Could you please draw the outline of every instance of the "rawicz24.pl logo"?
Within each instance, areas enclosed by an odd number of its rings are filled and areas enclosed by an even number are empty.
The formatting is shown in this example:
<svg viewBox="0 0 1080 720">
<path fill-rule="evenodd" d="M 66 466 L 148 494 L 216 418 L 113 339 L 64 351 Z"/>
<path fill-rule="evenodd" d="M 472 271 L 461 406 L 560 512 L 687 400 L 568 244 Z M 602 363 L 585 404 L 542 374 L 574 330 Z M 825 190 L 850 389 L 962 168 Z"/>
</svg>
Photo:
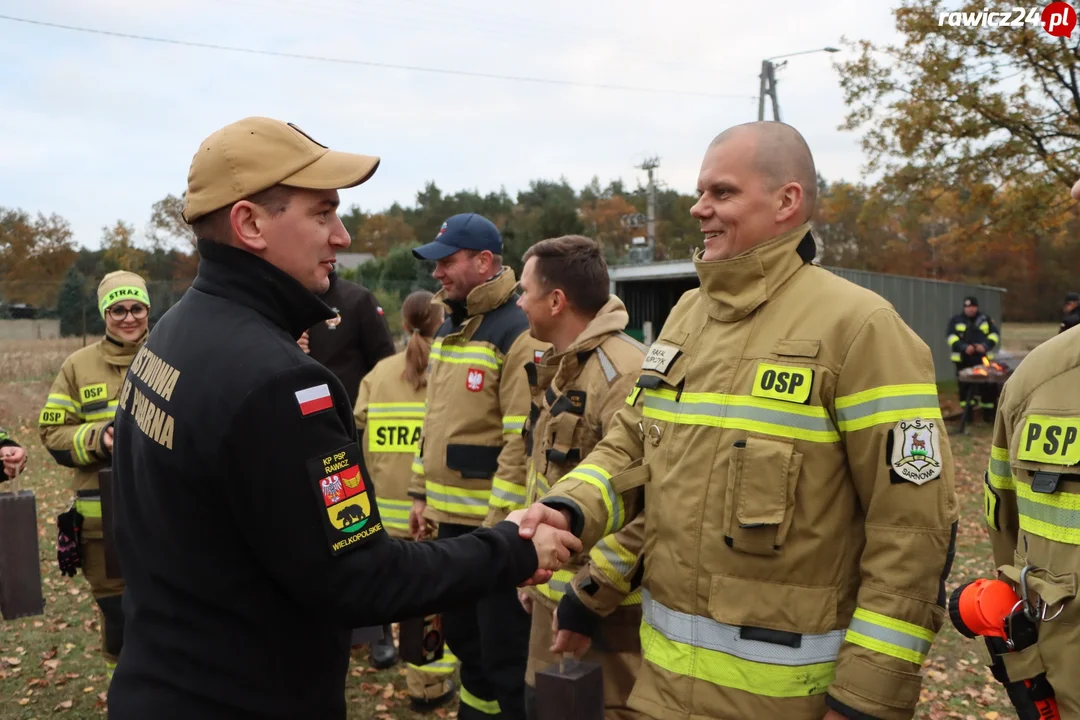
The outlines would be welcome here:
<svg viewBox="0 0 1080 720">
<path fill-rule="evenodd" d="M 1070 37 L 1077 23 L 1077 14 L 1074 8 L 1066 2 L 1058 0 L 1042 8 L 1028 8 L 1017 6 L 1007 11 L 991 11 L 987 9 L 976 12 L 943 12 L 939 14 L 939 26 L 999 28 L 1019 28 L 1025 25 L 1042 25 L 1046 32 L 1055 37 Z"/>
</svg>

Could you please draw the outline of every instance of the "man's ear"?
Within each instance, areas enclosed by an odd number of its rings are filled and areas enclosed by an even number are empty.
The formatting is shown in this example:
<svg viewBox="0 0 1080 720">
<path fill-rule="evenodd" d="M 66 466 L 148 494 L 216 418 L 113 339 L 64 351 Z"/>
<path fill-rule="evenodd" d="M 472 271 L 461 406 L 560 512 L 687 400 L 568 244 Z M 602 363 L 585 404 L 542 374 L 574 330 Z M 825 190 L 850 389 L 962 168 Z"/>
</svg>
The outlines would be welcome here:
<svg viewBox="0 0 1080 720">
<path fill-rule="evenodd" d="M 804 194 L 803 189 L 799 183 L 795 182 L 789 182 L 780 188 L 778 192 L 778 198 L 776 220 L 777 223 L 784 223 L 799 215 L 803 211 Z"/>
<path fill-rule="evenodd" d="M 263 210 L 258 205 L 246 200 L 241 200 L 234 204 L 230 212 L 230 228 L 234 239 L 242 248 L 259 253 L 267 248 L 267 244 L 262 232 L 262 225 L 265 220 Z"/>
<path fill-rule="evenodd" d="M 563 290 L 559 288 L 554 288 L 549 294 L 548 299 L 550 312 L 553 317 L 565 312 L 569 307 L 567 298 Z"/>
</svg>

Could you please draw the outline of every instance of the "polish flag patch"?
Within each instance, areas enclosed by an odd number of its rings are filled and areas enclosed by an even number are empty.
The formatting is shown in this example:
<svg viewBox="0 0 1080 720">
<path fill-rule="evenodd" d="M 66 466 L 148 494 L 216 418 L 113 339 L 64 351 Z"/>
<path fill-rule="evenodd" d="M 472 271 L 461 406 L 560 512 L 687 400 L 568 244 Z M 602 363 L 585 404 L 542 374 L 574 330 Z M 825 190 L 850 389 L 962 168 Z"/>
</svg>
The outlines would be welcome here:
<svg viewBox="0 0 1080 720">
<path fill-rule="evenodd" d="M 479 369 L 469 368 L 466 379 L 466 384 L 467 390 L 474 392 L 478 392 L 482 391 L 484 384 L 484 371 Z"/>
<path fill-rule="evenodd" d="M 534 350 L 534 363 L 540 363 L 544 355 L 544 351 L 540 350 Z"/>
<path fill-rule="evenodd" d="M 333 403 L 328 385 L 323 384 L 294 392 L 300 408 L 301 414 L 305 416 L 333 407 Z"/>
</svg>

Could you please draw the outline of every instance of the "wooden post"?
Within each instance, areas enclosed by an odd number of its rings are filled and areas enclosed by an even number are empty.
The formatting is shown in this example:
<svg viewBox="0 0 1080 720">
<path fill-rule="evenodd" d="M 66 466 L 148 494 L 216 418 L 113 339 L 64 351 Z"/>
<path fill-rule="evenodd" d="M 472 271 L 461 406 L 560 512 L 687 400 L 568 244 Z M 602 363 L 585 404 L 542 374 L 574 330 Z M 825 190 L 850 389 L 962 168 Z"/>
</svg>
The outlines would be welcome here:
<svg viewBox="0 0 1080 720">
<path fill-rule="evenodd" d="M 604 693 L 602 667 L 596 663 L 578 661 L 565 655 L 559 662 L 544 670 L 538 671 L 535 678 L 538 720 L 604 720 Z"/>
<path fill-rule="evenodd" d="M 5 620 L 44 614 L 44 598 L 42 593 L 35 494 L 29 490 L 19 491 L 15 485 L 14 492 L 0 492 L 0 612 Z"/>
</svg>

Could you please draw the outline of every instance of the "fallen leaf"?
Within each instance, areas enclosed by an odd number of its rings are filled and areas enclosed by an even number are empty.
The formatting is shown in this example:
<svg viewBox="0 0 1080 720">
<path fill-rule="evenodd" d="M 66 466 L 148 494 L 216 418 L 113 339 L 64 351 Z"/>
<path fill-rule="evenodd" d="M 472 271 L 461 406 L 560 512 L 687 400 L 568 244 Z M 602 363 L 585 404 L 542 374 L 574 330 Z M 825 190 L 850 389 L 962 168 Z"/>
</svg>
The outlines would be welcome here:
<svg viewBox="0 0 1080 720">
<path fill-rule="evenodd" d="M 27 698 L 21 698 L 18 702 L 19 705 L 24 706 L 28 704 L 29 704 L 30 700 Z"/>
<path fill-rule="evenodd" d="M 83 689 L 83 693 L 87 693 L 87 694 L 92 692 L 96 689 L 92 686 L 89 686 Z"/>
<path fill-rule="evenodd" d="M 997 711 L 990 711 L 985 713 L 983 717 L 987 720 L 997 720 L 1000 716 Z"/>
<path fill-rule="evenodd" d="M 384 699 L 388 699 L 392 697 L 394 693 L 395 689 L 393 685 L 388 683 L 383 690 L 382 695 Z"/>
<path fill-rule="evenodd" d="M 60 703 L 54 708 L 54 712 L 71 709 L 73 705 L 73 701 L 67 700 Z"/>
<path fill-rule="evenodd" d="M 41 664 L 50 670 L 55 671 L 61 663 L 61 660 L 57 659 L 47 660 Z"/>
<path fill-rule="evenodd" d="M 376 705 L 375 710 L 379 712 L 383 712 L 389 709 L 386 705 L 382 704 L 378 704 L 380 705 Z"/>
<path fill-rule="evenodd" d="M 17 658 L 11 657 L 7 657 L 5 658 L 0 658 L 0 661 L 12 666 L 17 666 L 21 664 L 21 660 Z"/>
</svg>

